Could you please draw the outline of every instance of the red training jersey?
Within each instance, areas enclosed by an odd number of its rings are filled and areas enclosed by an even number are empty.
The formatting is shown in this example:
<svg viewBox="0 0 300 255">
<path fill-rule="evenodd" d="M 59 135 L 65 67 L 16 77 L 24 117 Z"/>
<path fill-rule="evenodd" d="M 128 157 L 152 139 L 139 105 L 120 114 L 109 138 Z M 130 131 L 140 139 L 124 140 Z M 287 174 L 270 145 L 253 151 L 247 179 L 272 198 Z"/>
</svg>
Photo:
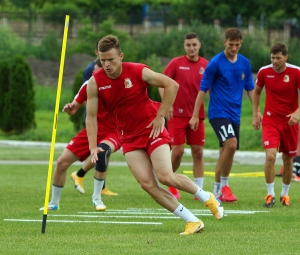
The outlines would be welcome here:
<svg viewBox="0 0 300 255">
<path fill-rule="evenodd" d="M 294 112 L 298 107 L 298 89 L 300 89 L 300 67 L 286 63 L 286 69 L 280 73 L 276 72 L 273 68 L 272 64 L 262 67 L 257 74 L 256 85 L 260 87 L 265 87 L 266 93 L 266 99 L 264 112 L 263 123 L 261 124 L 269 124 L 276 123 L 287 124 L 290 118 L 285 116 Z"/>
<path fill-rule="evenodd" d="M 199 90 L 200 83 L 201 81 L 208 62 L 206 59 L 199 57 L 197 62 L 190 61 L 186 56 L 181 56 L 176 58 L 172 59 L 166 67 L 163 73 L 168 76 L 174 80 L 180 85 L 175 101 L 173 105 L 173 115 L 179 117 L 192 117 L 193 112 L 195 103 Z M 204 104 L 202 104 L 199 113 L 199 119 L 205 119 L 205 115 Z"/>
<path fill-rule="evenodd" d="M 160 103 L 152 101 L 148 96 L 147 89 L 149 85 L 142 80 L 142 72 L 143 68 L 150 68 L 145 65 L 136 63 L 124 62 L 122 64 L 122 72 L 119 77 L 112 79 L 107 76 L 103 68 L 93 73 L 98 89 L 98 96 L 103 106 L 108 113 L 114 123 L 117 127 L 121 142 L 126 142 L 138 135 L 150 134 L 152 128 L 146 128 L 157 115 L 157 110 L 160 104 Z"/>
<path fill-rule="evenodd" d="M 110 133 L 115 131 L 116 129 L 116 127 L 112 122 L 108 114 L 104 108 L 103 107 L 100 101 L 98 99 L 98 109 L 97 116 L 98 130 L 101 129 L 101 133 Z M 86 101 L 87 101 L 87 82 L 89 81 L 86 81 L 81 87 L 78 92 L 74 99 L 77 103 L 82 104 Z"/>
</svg>

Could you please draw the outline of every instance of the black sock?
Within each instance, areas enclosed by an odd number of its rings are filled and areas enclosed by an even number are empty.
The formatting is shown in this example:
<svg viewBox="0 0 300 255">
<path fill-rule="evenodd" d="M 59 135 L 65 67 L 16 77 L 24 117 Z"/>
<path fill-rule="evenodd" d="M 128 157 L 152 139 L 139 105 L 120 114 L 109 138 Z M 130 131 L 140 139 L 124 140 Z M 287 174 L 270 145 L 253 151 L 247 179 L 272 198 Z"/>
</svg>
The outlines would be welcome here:
<svg viewBox="0 0 300 255">
<path fill-rule="evenodd" d="M 77 171 L 77 176 L 82 178 L 83 177 L 84 177 L 86 173 L 81 167 L 81 169 Z"/>
</svg>

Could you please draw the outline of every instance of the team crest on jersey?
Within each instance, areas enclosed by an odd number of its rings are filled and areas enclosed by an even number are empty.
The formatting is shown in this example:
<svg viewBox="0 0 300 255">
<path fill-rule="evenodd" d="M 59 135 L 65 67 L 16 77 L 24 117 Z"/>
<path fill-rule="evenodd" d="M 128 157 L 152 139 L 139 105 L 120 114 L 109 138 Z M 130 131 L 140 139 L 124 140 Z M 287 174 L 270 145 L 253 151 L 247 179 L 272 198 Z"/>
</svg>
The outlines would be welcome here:
<svg viewBox="0 0 300 255">
<path fill-rule="evenodd" d="M 244 72 L 243 74 L 242 72 L 241 79 L 242 80 L 244 80 L 245 76 Z"/>
<path fill-rule="evenodd" d="M 289 75 L 285 75 L 283 81 L 285 82 L 289 82 Z"/>
<path fill-rule="evenodd" d="M 201 67 L 199 72 L 202 76 L 204 72 L 204 69 L 205 68 Z"/>
<path fill-rule="evenodd" d="M 131 88 L 133 85 L 130 79 L 131 78 L 126 78 L 124 82 L 125 88 Z"/>
</svg>

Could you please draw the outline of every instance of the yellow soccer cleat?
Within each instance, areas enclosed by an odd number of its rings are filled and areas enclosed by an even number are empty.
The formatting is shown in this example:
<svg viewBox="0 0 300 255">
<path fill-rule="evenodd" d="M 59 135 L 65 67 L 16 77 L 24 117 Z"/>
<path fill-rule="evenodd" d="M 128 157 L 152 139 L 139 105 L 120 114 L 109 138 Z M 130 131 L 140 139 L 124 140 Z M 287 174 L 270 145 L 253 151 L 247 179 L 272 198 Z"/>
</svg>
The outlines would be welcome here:
<svg viewBox="0 0 300 255">
<path fill-rule="evenodd" d="M 182 235 L 190 235 L 195 233 L 199 233 L 203 231 L 204 229 L 204 223 L 200 220 L 197 222 L 187 222 L 185 229 L 185 231 L 179 234 Z"/>
<path fill-rule="evenodd" d="M 79 177 L 77 176 L 77 172 L 73 172 L 70 177 L 71 177 L 71 178 L 74 183 L 75 187 L 79 192 L 83 194 L 85 193 L 83 185 L 83 181 L 84 179 L 83 177 Z"/>
<path fill-rule="evenodd" d="M 101 195 L 112 196 L 118 196 L 118 194 L 113 192 L 107 189 L 109 188 L 105 187 L 103 190 L 102 188 Z"/>
<path fill-rule="evenodd" d="M 211 212 L 215 218 L 219 220 L 223 218 L 224 214 L 224 209 L 220 202 L 219 202 L 213 194 L 209 192 L 210 193 L 210 197 L 208 201 L 205 202 L 205 206 L 208 207 Z"/>
</svg>

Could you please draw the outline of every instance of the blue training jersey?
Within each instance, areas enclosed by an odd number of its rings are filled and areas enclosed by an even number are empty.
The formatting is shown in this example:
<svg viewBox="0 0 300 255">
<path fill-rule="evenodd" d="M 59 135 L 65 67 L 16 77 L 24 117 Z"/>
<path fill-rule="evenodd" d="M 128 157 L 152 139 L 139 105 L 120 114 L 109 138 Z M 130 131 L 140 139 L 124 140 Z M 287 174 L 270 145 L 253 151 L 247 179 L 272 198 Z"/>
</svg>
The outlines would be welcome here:
<svg viewBox="0 0 300 255">
<path fill-rule="evenodd" d="M 83 73 L 83 83 L 90 79 L 90 78 L 92 75 L 94 68 L 94 62 L 91 62 L 91 63 L 87 65 Z"/>
<path fill-rule="evenodd" d="M 204 91 L 205 93 L 210 89 L 210 98 L 208 110 L 208 116 L 209 120 L 216 118 L 225 118 L 229 119 L 236 124 L 240 124 L 240 119 L 242 102 L 243 90 L 249 91 L 254 89 L 254 82 L 253 82 L 251 66 L 249 60 L 245 57 L 239 54 L 235 63 L 230 62 L 225 55 L 223 51 L 212 58 L 208 64 L 204 73 L 204 75 L 200 85 L 200 91 Z"/>
</svg>

